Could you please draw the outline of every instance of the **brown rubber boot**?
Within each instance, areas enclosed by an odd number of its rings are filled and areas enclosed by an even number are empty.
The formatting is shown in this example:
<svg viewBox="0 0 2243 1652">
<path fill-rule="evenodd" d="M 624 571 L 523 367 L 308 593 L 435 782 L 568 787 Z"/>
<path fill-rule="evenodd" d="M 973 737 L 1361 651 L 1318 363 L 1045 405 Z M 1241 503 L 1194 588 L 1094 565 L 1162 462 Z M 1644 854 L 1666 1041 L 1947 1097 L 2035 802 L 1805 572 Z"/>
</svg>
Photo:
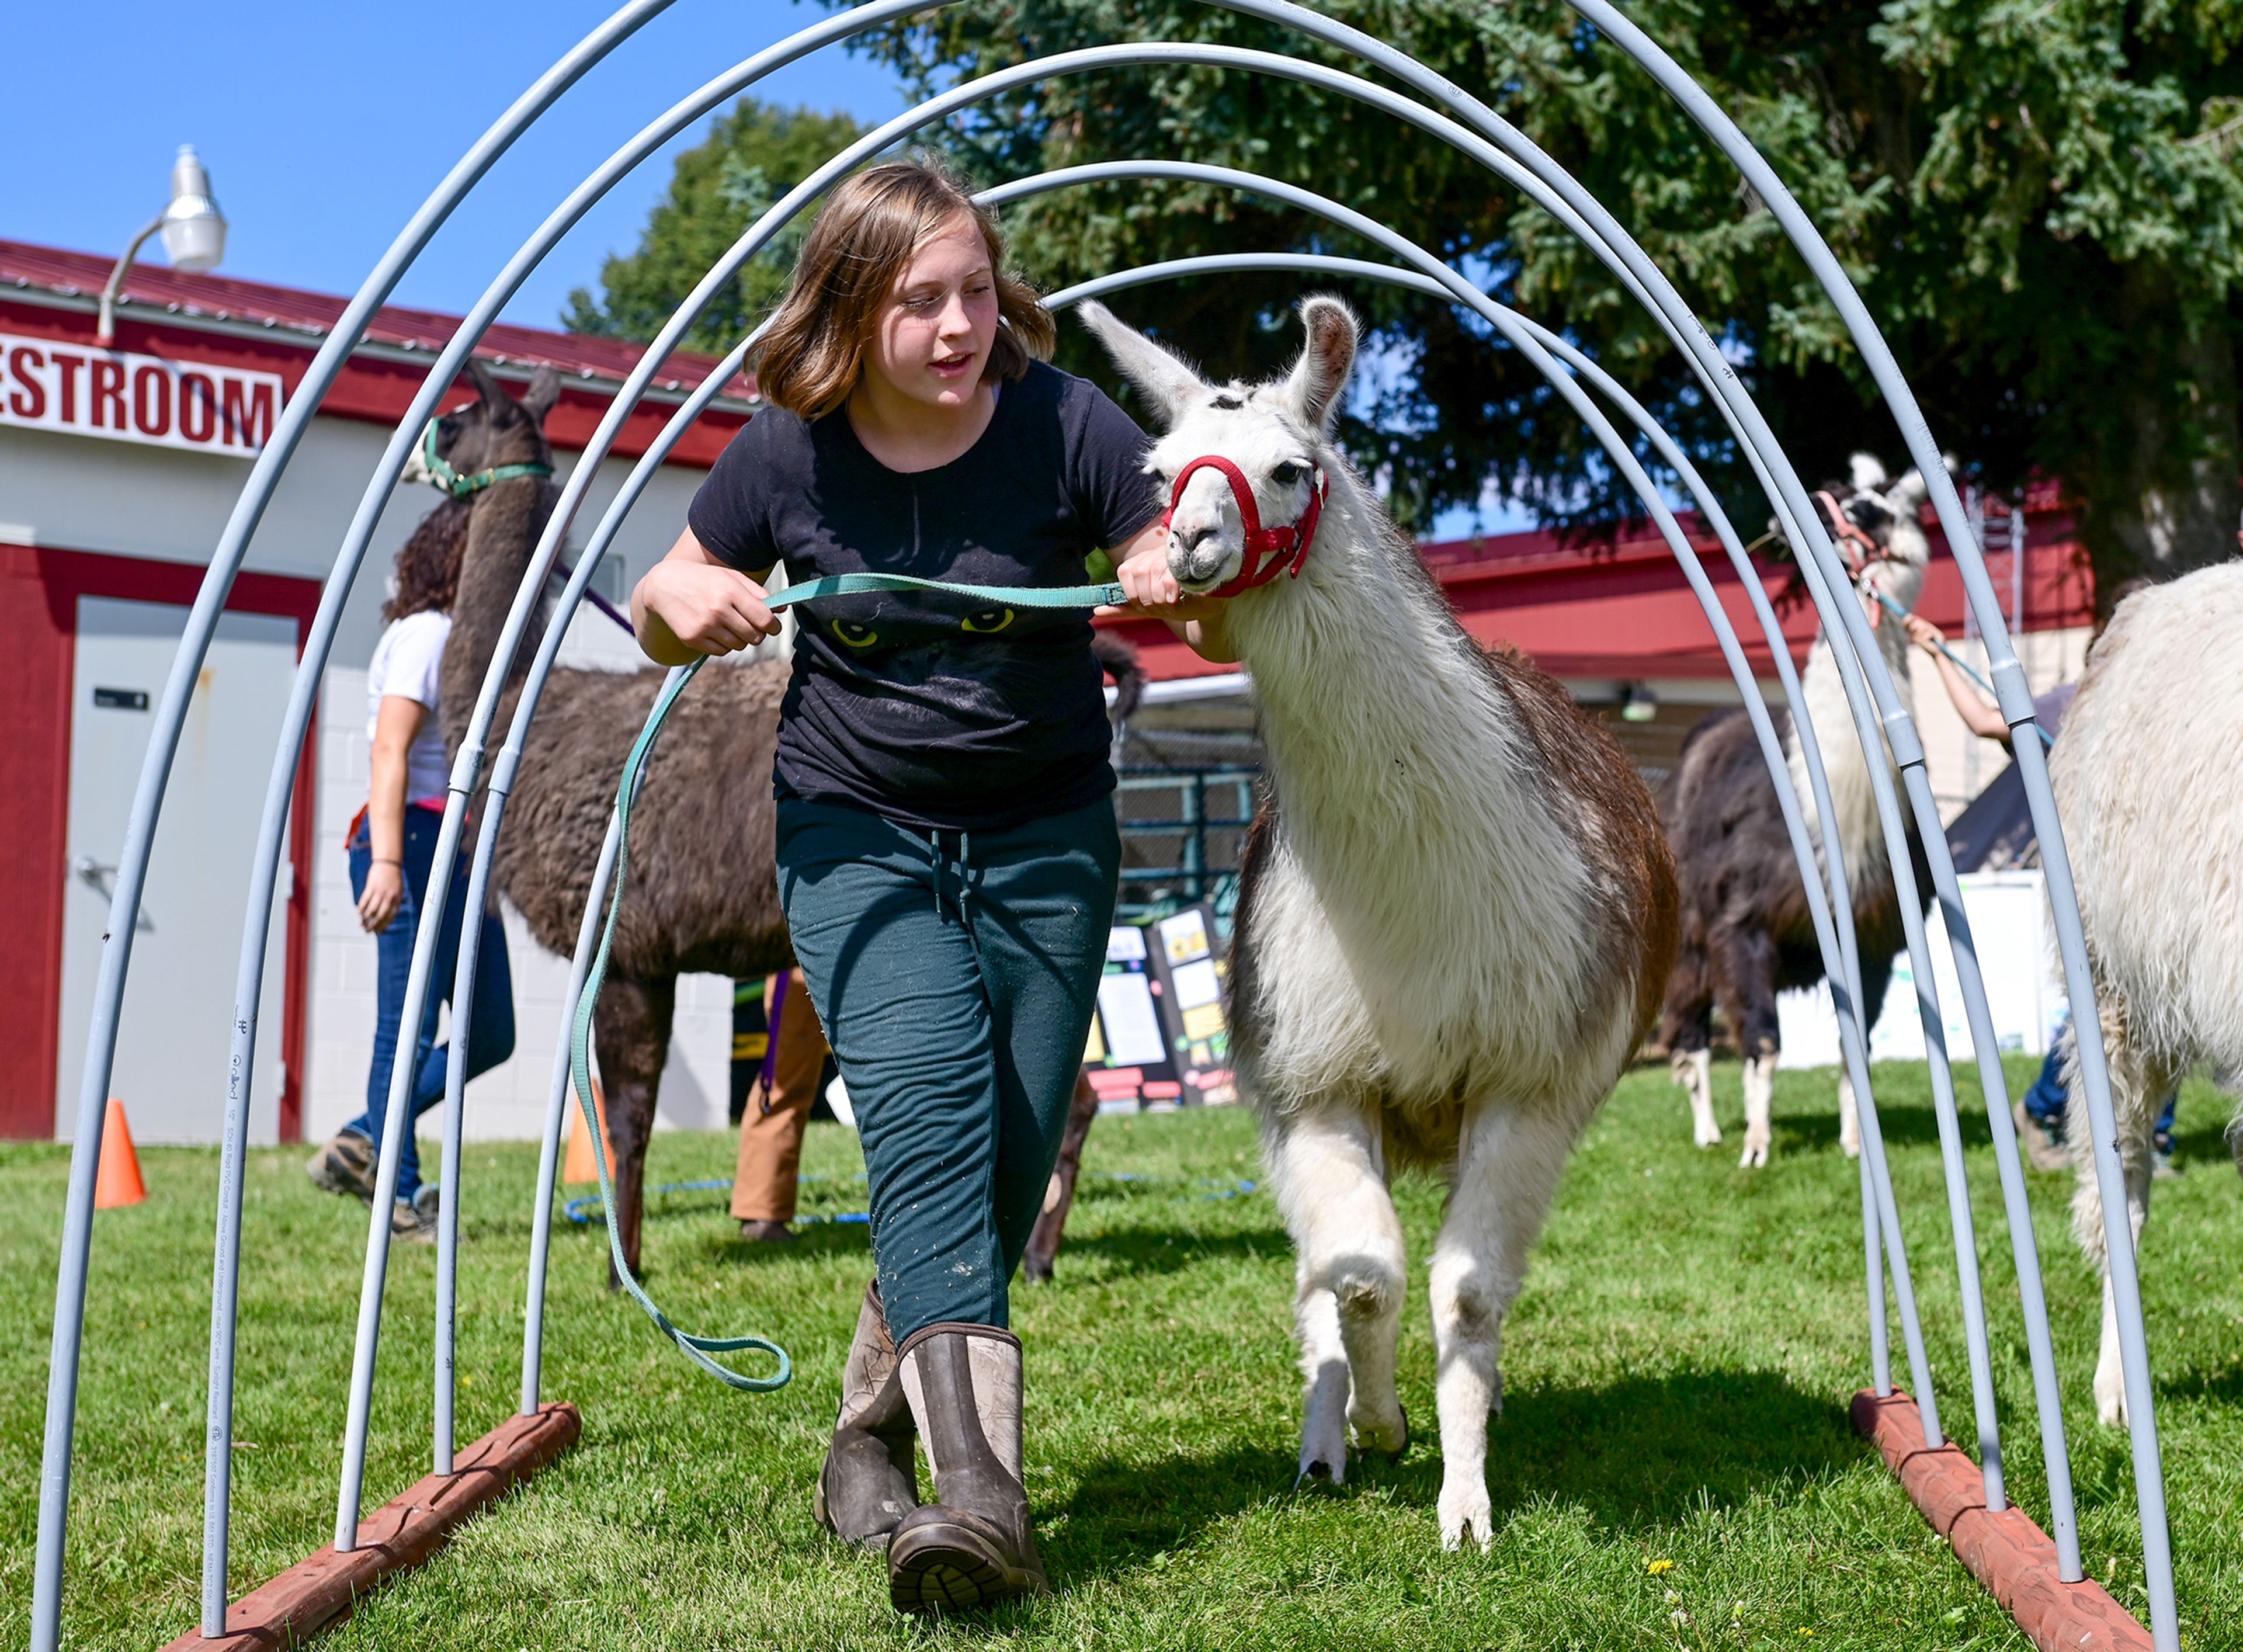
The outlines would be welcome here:
<svg viewBox="0 0 2243 1652">
<path fill-rule="evenodd" d="M 888 1562 L 892 1603 L 906 1612 L 979 1607 L 1024 1595 L 1047 1593 L 1049 1588 L 1034 1547 L 1022 1469 L 1020 1344 L 1009 1332 L 985 1325 L 941 1322 L 914 1333 L 902 1347 L 901 1378 L 933 1467 L 937 1501 L 906 1514 L 889 1541 Z"/>
<path fill-rule="evenodd" d="M 913 1419 L 899 1374 L 899 1363 L 874 1279 L 868 1283 L 855 1335 L 845 1368 L 843 1398 L 832 1442 L 813 1493 L 813 1514 L 819 1525 L 852 1546 L 878 1551 L 886 1548 L 899 1521 L 919 1505 L 915 1473 Z"/>
</svg>

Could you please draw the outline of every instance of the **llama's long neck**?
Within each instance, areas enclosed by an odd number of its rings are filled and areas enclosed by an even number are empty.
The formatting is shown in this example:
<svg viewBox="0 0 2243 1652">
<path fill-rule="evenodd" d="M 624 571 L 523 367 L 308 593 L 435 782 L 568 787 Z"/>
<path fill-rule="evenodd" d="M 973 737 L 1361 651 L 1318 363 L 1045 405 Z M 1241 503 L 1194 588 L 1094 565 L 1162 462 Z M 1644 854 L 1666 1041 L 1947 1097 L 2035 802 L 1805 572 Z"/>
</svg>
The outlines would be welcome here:
<svg viewBox="0 0 2243 1652">
<path fill-rule="evenodd" d="M 1892 886 L 1891 866 L 1883 841 L 1872 778 L 1826 629 L 1812 647 L 1801 689 L 1822 758 L 1844 856 L 1847 878 L 1856 905 L 1877 900 Z M 1874 635 L 1880 655 L 1911 720 L 1916 715 L 1904 626 L 1879 605 Z M 1921 563 L 1887 562 L 1877 564 L 1869 577 L 1896 601 L 1914 610 L 1924 576 Z M 1785 738 L 1787 759 L 1820 865 L 1826 863 L 1818 813 L 1795 732 Z M 1891 772 L 1889 752 L 1879 738 L 1877 753 Z M 1838 595 L 1841 601 L 1863 600 L 1849 590 Z"/>
<path fill-rule="evenodd" d="M 536 477 L 517 477 L 495 483 L 475 496 L 452 610 L 452 627 L 446 647 L 441 692 L 442 724 L 448 749 L 456 755 L 518 587 L 558 496 L 549 481 Z M 518 680 L 531 659 L 542 630 L 542 610 L 526 632 L 509 673 L 509 682 Z"/>
<path fill-rule="evenodd" d="M 1305 862 L 1332 923 L 1367 962 L 1391 952 L 1398 973 L 1422 977 L 1424 955 L 1449 936 L 1469 956 L 1478 927 L 1578 902 L 1584 879 L 1515 704 L 1447 610 L 1437 586 L 1338 462 L 1329 462 L 1332 492 L 1302 577 L 1234 603 L 1228 628 L 1252 676 L 1283 835 Z M 1554 943 L 1548 961 L 1553 978 L 1569 975 L 1579 965 Z"/>
</svg>

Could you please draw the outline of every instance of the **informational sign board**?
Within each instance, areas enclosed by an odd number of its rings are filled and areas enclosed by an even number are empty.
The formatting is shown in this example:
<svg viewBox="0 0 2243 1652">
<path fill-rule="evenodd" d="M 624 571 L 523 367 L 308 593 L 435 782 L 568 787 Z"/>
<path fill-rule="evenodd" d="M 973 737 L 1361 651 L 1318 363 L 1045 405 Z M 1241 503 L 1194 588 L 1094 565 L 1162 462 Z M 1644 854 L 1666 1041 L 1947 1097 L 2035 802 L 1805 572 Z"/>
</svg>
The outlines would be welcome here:
<svg viewBox="0 0 2243 1652">
<path fill-rule="evenodd" d="M 1097 1008 L 1085 1055 L 1086 1068 L 1103 1111 L 1175 1105 L 1182 1092 L 1155 996 L 1162 988 L 1149 970 L 1146 929 L 1122 924 L 1111 929 L 1099 989 Z"/>
<path fill-rule="evenodd" d="M 1229 1059 L 1229 1034 L 1222 1000 L 1223 963 L 1216 954 L 1212 911 L 1197 906 L 1146 926 L 1118 925 L 1110 933 L 1096 1015 L 1084 1059 L 1103 1111 L 1228 1102 L 1236 1099 Z"/>
<path fill-rule="evenodd" d="M 1153 963 L 1170 1055 L 1178 1069 L 1186 1104 L 1224 1104 L 1237 1099 L 1229 1060 L 1229 1029 L 1222 997 L 1225 963 L 1216 954 L 1213 910 L 1202 904 L 1156 921 L 1151 927 L 1156 939 Z"/>
<path fill-rule="evenodd" d="M 197 451 L 254 456 L 271 436 L 285 400 L 280 375 L 234 367 L 185 361 L 44 339 L 0 334 L 0 424 Z"/>
</svg>

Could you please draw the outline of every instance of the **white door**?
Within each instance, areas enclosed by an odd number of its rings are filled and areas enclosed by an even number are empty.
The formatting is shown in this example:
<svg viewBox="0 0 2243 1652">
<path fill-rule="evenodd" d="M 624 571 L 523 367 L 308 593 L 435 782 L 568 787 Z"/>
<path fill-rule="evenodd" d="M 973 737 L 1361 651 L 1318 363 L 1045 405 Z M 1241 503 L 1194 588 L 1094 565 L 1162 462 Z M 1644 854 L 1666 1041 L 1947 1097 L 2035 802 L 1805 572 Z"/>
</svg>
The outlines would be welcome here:
<svg viewBox="0 0 2243 1652">
<path fill-rule="evenodd" d="M 254 839 L 295 664 L 296 621 L 286 617 L 226 612 L 221 618 L 184 725 L 154 842 L 122 1014 L 110 1093 L 122 1099 L 137 1142 L 214 1143 L 222 1132 L 234 982 Z M 73 1136 L 91 1015 L 116 866 L 159 696 L 182 636 L 187 609 L 175 604 L 80 597 L 74 669 L 57 1118 L 61 1139 Z M 278 1140 L 286 901 L 280 898 L 271 912 L 251 1111 L 251 1141 Z"/>
</svg>

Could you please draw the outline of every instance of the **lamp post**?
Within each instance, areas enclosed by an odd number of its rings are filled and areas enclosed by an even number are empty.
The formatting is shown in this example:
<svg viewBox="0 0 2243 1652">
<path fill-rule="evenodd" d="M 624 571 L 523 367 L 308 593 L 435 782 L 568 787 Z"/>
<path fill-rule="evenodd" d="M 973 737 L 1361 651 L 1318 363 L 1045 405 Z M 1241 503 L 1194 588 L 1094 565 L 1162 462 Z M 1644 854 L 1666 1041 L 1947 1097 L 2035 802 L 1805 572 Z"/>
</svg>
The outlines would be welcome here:
<svg viewBox="0 0 2243 1652">
<path fill-rule="evenodd" d="M 212 196 L 209 176 L 192 145 L 181 145 L 172 172 L 172 199 L 164 212 L 138 233 L 113 270 L 101 298 L 96 343 L 102 348 L 113 347 L 115 313 L 124 282 L 142 246 L 160 231 L 172 268 L 196 273 L 216 267 L 223 259 L 227 223 Z"/>
</svg>

